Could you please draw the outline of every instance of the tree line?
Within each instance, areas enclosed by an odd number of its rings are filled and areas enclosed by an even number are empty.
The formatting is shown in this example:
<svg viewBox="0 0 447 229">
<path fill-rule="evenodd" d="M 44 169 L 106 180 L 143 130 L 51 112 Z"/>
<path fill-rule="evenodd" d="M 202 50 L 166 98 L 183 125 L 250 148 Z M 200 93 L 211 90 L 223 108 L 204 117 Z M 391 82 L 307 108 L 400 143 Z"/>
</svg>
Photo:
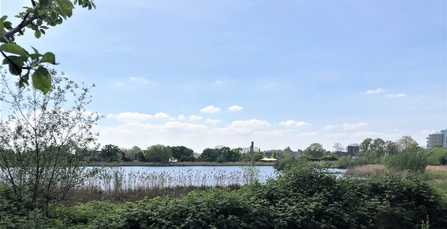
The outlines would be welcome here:
<svg viewBox="0 0 447 229">
<path fill-rule="evenodd" d="M 169 146 L 158 144 L 150 146 L 144 149 L 134 145 L 131 149 L 121 148 L 112 144 L 106 144 L 99 151 L 86 149 L 79 151 L 85 161 L 94 162 L 94 161 L 111 162 L 128 161 L 165 163 L 172 162 L 193 162 L 197 161 L 204 162 L 241 162 L 260 161 L 264 156 L 264 152 L 258 151 L 252 153 L 248 152 L 244 153 L 241 147 L 232 149 L 226 146 L 217 146 L 213 148 L 207 148 L 203 150 L 201 154 L 196 157 L 193 150 L 185 146 Z M 280 153 L 276 153 L 274 156 L 280 156 Z M 282 151 L 280 150 L 275 150 L 275 152 Z"/>
</svg>

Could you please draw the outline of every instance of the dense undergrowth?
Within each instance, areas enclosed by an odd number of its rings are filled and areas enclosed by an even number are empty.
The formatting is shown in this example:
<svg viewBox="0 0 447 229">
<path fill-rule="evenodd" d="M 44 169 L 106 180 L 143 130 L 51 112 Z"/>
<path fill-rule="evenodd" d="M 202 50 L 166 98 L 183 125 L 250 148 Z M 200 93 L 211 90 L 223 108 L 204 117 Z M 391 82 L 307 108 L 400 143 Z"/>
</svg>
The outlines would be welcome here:
<svg viewBox="0 0 447 229">
<path fill-rule="evenodd" d="M 131 202 L 124 204 L 117 204 L 106 201 L 92 201 L 71 206 L 52 205 L 47 217 L 37 209 L 27 208 L 29 200 L 15 196 L 7 189 L 2 189 L 0 201 L 0 228 L 420 228 L 428 226 L 432 228 L 444 228 L 447 223 L 447 201 L 445 197 L 417 176 L 408 175 L 404 178 L 398 174 L 386 174 L 380 177 L 360 179 L 344 178 L 337 178 L 320 169 L 309 167 L 294 167 L 285 171 L 274 180 L 269 180 L 265 184 L 255 183 L 235 189 L 220 188 L 203 191 L 193 191 L 183 197 L 175 198 L 169 196 L 143 199 L 137 202 Z"/>
</svg>

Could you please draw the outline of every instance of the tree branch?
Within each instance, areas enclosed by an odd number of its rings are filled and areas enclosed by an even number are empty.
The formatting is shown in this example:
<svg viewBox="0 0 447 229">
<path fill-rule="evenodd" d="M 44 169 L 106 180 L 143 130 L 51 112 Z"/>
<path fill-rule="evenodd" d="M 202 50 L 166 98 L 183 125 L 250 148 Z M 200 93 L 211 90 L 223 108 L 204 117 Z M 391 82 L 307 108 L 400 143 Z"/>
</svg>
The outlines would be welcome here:
<svg viewBox="0 0 447 229">
<path fill-rule="evenodd" d="M 3 34 L 5 38 L 10 38 L 15 35 L 18 31 L 19 32 L 25 27 L 33 21 L 38 18 L 38 15 L 36 14 L 32 14 L 34 15 L 29 18 L 30 19 L 26 19 L 26 17 L 24 17 L 23 21 L 16 27 L 13 29 Z"/>
</svg>

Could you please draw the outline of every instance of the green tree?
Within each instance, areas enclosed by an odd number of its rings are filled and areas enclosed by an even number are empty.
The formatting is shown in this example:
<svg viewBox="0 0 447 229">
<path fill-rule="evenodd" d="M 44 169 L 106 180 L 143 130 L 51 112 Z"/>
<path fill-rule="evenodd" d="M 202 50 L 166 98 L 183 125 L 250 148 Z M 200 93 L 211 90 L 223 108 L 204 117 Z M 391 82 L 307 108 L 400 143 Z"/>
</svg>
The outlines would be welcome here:
<svg viewBox="0 0 447 229">
<path fill-rule="evenodd" d="M 398 147 L 399 152 L 400 152 L 406 149 L 407 147 L 416 142 L 417 143 L 411 136 L 402 136 L 396 143 Z"/>
<path fill-rule="evenodd" d="M 201 161 L 216 162 L 218 157 L 219 157 L 218 153 L 215 149 L 207 148 L 205 149 L 204 149 L 202 153 L 199 155 L 198 160 Z"/>
<path fill-rule="evenodd" d="M 32 46 L 33 51 L 32 55 L 26 50 L 16 43 L 16 36 L 24 35 L 27 28 L 33 30 L 35 38 L 40 38 L 42 34 L 45 34 L 47 29 L 63 23 L 63 21 L 72 16 L 72 12 L 76 4 L 80 5 L 81 7 L 91 9 L 96 7 L 92 0 L 74 0 L 73 3 L 69 0 L 31 0 L 31 6 L 24 6 L 25 12 L 20 12 L 15 16 L 22 20 L 18 25 L 13 26 L 11 22 L 7 20 L 8 16 L 5 15 L 0 18 L 0 44 L 0 51 L 4 59 L 3 64 L 8 66 L 10 73 L 19 77 L 18 85 L 22 87 L 29 84 L 29 78 L 31 77 L 32 83 L 35 89 L 41 90 L 45 94 L 50 90 L 52 82 L 52 75 L 47 67 L 48 64 L 57 65 L 55 55 L 51 52 L 47 52 L 42 54 Z"/>
<path fill-rule="evenodd" d="M 287 146 L 283 151 L 286 153 L 292 153 L 293 152 L 289 146 Z"/>
<path fill-rule="evenodd" d="M 194 152 L 193 150 L 188 148 L 184 146 L 172 146 L 174 147 L 170 147 L 172 151 L 172 157 L 176 159 L 180 162 L 185 161 L 195 161 Z"/>
<path fill-rule="evenodd" d="M 325 153 L 326 151 L 321 144 L 317 143 L 312 143 L 311 145 L 304 150 L 304 154 L 305 154 L 314 158 L 318 158 L 322 157 Z"/>
<path fill-rule="evenodd" d="M 240 160 L 241 158 L 241 153 L 242 149 L 240 148 L 235 148 L 230 150 L 227 157 L 227 161 L 231 162 L 235 162 Z"/>
<path fill-rule="evenodd" d="M 390 141 L 389 140 L 385 142 L 385 152 L 389 154 L 389 155 L 393 155 L 398 153 L 399 152 L 399 148 L 397 144 L 395 143 L 396 142 Z"/>
<path fill-rule="evenodd" d="M 380 138 L 375 138 L 377 139 L 374 139 L 370 146 L 370 150 L 374 152 L 375 152 L 378 157 L 382 157 L 384 154 L 386 150 L 386 144 L 384 140 Z"/>
<path fill-rule="evenodd" d="M 158 144 L 159 145 L 154 145 L 147 148 L 144 152 L 144 154 L 146 161 L 151 162 L 155 162 L 168 163 L 169 161 L 172 157 L 172 151 L 170 147 Z"/>
<path fill-rule="evenodd" d="M 132 160 L 138 160 L 138 156 L 141 152 L 141 155 L 143 151 L 140 147 L 136 146 L 133 146 L 132 148 L 128 150 L 128 154 L 127 157 L 128 157 Z"/>
<path fill-rule="evenodd" d="M 370 150 L 371 145 L 373 140 L 371 138 L 367 138 L 361 143 L 360 143 L 359 147 L 359 151 L 363 153 L 369 152 Z"/>
<path fill-rule="evenodd" d="M 388 157 L 386 163 L 387 167 L 395 169 L 399 171 L 408 170 L 415 172 L 424 172 L 426 167 L 428 163 L 428 155 L 422 148 L 418 146 L 417 142 L 413 142 L 405 148 L 405 150 L 395 155 Z"/>
<path fill-rule="evenodd" d="M 90 131 L 101 116 L 96 113 L 87 112 L 84 107 L 91 103 L 90 88 L 83 85 L 78 85 L 64 77 L 54 75 L 53 79 L 54 83 L 52 89 L 45 95 L 31 87 L 10 87 L 6 75 L 2 72 L 1 83 L 3 87 L 0 96 L 0 102 L 8 104 L 10 108 L 8 118 L 0 121 L 0 180 L 13 190 L 15 195 L 29 197 L 34 206 L 46 208 L 50 203 L 59 201 L 65 198 L 69 190 L 81 184 L 82 180 L 84 169 L 79 163 L 82 158 L 82 149 L 95 145 L 97 134 Z M 71 107 L 66 104 L 69 99 L 73 99 Z"/>
<path fill-rule="evenodd" d="M 114 162 L 121 161 L 123 157 L 124 154 L 118 146 L 110 144 L 103 146 L 100 153 L 100 157 L 104 160 L 108 162 Z"/>
<path fill-rule="evenodd" d="M 432 165 L 447 165 L 447 148 L 440 146 L 435 146 L 425 150 L 428 156 L 428 163 Z"/>
</svg>

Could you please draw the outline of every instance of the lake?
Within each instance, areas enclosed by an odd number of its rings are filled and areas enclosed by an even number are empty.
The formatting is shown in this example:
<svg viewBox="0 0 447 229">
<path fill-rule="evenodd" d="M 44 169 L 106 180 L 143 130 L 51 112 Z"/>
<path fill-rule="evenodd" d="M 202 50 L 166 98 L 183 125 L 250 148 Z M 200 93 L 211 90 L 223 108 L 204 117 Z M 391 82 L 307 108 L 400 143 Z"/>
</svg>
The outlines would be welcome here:
<svg viewBox="0 0 447 229">
<path fill-rule="evenodd" d="M 120 167 L 88 167 L 91 176 L 86 179 L 84 187 L 94 187 L 111 190 L 115 188 L 129 190 L 133 189 L 146 188 L 185 186 L 226 186 L 234 184 L 244 185 L 256 179 L 263 183 L 270 178 L 274 179 L 277 173 L 272 166 L 153 166 L 124 166 Z M 329 171 L 339 174 L 344 173 L 346 170 L 338 169 L 329 169 Z"/>
</svg>

